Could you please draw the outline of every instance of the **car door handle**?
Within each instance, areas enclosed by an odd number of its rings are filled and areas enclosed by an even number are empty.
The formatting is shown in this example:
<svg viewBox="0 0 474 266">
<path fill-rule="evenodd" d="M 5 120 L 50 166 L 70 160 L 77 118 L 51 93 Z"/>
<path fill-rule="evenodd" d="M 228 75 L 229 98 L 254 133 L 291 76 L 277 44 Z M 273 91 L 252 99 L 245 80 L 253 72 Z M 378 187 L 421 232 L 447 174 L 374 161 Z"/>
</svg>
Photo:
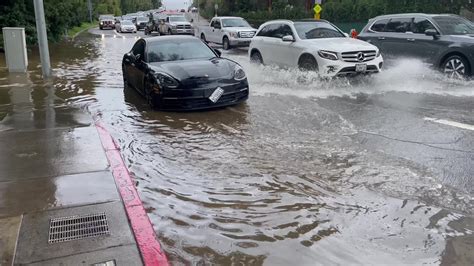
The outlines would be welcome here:
<svg viewBox="0 0 474 266">
<path fill-rule="evenodd" d="M 378 37 L 378 40 L 385 40 L 387 38 L 383 37 Z"/>
<path fill-rule="evenodd" d="M 408 38 L 407 41 L 414 42 L 416 40 L 413 38 Z"/>
</svg>

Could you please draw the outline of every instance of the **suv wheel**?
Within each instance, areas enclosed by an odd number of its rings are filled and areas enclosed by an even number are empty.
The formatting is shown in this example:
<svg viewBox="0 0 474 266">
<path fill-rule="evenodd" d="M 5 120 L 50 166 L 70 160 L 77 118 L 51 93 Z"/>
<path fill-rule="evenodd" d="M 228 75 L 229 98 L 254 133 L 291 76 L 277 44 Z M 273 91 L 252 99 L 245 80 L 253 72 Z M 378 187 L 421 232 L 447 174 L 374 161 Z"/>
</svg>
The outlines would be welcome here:
<svg viewBox="0 0 474 266">
<path fill-rule="evenodd" d="M 223 49 L 225 50 L 229 50 L 231 48 L 229 40 L 227 37 L 224 37 L 223 40 Z"/>
<path fill-rule="evenodd" d="M 263 59 L 260 53 L 261 52 L 256 51 L 252 53 L 251 56 L 250 60 L 251 62 L 259 65 L 263 64 Z"/>
<path fill-rule="evenodd" d="M 318 71 L 318 65 L 316 60 L 314 57 L 307 55 L 305 56 L 303 56 L 299 61 L 299 67 L 301 70 L 310 71 Z"/>
<path fill-rule="evenodd" d="M 443 72 L 451 78 L 464 78 L 468 76 L 469 76 L 469 65 L 466 59 L 462 57 L 457 55 L 454 55 L 449 57 L 445 60 L 441 66 Z"/>
</svg>

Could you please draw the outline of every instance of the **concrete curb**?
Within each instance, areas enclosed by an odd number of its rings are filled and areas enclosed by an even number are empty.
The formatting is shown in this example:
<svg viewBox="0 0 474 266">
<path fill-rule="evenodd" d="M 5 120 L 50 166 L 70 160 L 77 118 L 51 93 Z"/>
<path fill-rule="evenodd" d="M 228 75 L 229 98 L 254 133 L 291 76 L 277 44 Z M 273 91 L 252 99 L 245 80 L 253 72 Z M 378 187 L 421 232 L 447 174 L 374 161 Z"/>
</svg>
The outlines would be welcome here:
<svg viewBox="0 0 474 266">
<path fill-rule="evenodd" d="M 108 161 L 115 180 L 117 188 L 121 197 L 139 249 L 141 254 L 144 265 L 148 265 L 169 266 L 167 258 L 162 249 L 155 232 L 136 189 L 134 183 L 121 155 L 119 147 L 104 125 L 100 120 L 96 120 L 95 125 L 97 130 Z"/>
</svg>

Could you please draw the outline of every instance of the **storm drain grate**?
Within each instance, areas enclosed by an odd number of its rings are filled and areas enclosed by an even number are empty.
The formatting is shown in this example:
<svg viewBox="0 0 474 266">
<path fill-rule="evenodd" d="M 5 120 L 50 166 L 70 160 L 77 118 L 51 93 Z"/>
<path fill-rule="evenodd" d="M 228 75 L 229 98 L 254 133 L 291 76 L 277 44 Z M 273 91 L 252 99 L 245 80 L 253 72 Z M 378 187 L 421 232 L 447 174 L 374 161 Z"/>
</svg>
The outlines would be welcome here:
<svg viewBox="0 0 474 266">
<path fill-rule="evenodd" d="M 104 235 L 108 235 L 109 233 L 108 221 L 105 213 L 99 213 L 95 214 L 79 215 L 66 217 L 54 218 L 50 220 L 49 236 L 48 243 L 50 244 L 82 239 L 85 238 L 94 237 Z"/>
</svg>

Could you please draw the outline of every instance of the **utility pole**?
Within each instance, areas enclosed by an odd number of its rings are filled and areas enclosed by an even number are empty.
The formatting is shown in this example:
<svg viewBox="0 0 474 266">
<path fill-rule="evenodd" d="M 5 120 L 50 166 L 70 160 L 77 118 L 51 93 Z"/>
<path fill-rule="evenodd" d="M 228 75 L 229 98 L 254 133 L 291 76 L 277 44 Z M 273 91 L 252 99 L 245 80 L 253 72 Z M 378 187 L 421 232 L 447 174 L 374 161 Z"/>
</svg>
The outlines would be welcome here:
<svg viewBox="0 0 474 266">
<path fill-rule="evenodd" d="M 43 77 L 47 78 L 51 76 L 51 69 L 49 53 L 48 42 L 46 28 L 43 0 L 34 0 L 34 4 L 36 23 L 38 43 L 39 45 L 40 58 L 42 66 L 42 71 Z"/>
<path fill-rule="evenodd" d="M 272 10 L 272 0 L 268 0 L 268 11 L 271 12 Z"/>
<path fill-rule="evenodd" d="M 91 24 L 93 20 L 92 19 L 92 5 L 91 0 L 88 0 L 88 6 L 89 16 L 90 22 Z"/>
</svg>

